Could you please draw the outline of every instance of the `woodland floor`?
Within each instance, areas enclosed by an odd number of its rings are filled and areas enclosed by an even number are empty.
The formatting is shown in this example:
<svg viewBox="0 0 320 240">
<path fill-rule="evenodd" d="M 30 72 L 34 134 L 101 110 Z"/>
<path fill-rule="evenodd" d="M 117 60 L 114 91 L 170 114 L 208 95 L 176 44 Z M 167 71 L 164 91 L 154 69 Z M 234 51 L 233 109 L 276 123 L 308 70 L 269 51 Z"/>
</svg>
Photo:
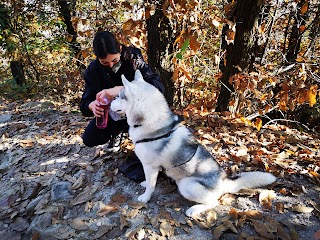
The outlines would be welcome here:
<svg viewBox="0 0 320 240">
<path fill-rule="evenodd" d="M 186 118 L 186 124 L 192 128 L 198 140 L 213 154 L 224 169 L 231 175 L 241 171 L 261 170 L 271 172 L 277 176 L 277 182 L 263 189 L 245 190 L 235 195 L 227 194 L 222 197 L 220 206 L 203 214 L 196 219 L 186 217 L 184 213 L 192 204 L 181 196 L 174 185 L 165 176 L 160 176 L 155 193 L 148 204 L 136 202 L 137 196 L 143 192 L 143 188 L 118 172 L 117 167 L 133 148 L 128 140 L 122 142 L 121 148 L 109 153 L 105 145 L 90 149 L 82 144 L 81 135 L 89 119 L 82 117 L 76 106 L 68 107 L 47 101 L 31 102 L 9 102 L 0 100 L 0 239 L 45 239 L 209 239 L 320 239 L 320 143 L 319 134 L 302 132 L 282 125 L 271 125 L 258 130 L 246 125 L 239 120 L 221 116 L 203 116 L 199 113 L 186 110 L 183 114 Z"/>
</svg>

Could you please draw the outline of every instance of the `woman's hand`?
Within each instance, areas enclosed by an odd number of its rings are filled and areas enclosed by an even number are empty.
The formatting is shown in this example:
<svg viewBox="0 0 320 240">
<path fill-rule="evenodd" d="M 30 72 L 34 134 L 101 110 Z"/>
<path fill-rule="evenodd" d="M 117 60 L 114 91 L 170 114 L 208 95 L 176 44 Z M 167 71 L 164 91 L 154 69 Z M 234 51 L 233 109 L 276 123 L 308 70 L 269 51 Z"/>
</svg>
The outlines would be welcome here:
<svg viewBox="0 0 320 240">
<path fill-rule="evenodd" d="M 91 102 L 88 107 L 89 107 L 89 108 L 93 113 L 95 117 L 101 117 L 103 115 L 104 111 L 104 109 L 100 107 L 101 103 L 100 105 L 99 101 L 95 100 Z"/>
<path fill-rule="evenodd" d="M 100 102 L 104 102 L 104 98 L 106 98 L 110 101 L 109 102 L 113 100 L 113 99 L 119 95 L 119 93 L 123 87 L 124 86 L 116 86 L 116 87 L 108 89 L 105 89 L 96 94 L 96 100 Z"/>
</svg>

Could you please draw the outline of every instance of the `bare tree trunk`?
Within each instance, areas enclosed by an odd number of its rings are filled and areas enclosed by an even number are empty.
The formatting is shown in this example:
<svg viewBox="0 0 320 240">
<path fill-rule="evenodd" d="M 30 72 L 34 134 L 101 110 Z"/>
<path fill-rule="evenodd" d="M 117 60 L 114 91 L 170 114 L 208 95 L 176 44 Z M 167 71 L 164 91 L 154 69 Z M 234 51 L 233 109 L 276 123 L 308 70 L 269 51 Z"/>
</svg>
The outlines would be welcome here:
<svg viewBox="0 0 320 240">
<path fill-rule="evenodd" d="M 14 78 L 16 82 L 19 86 L 22 86 L 26 82 L 24 74 L 23 65 L 20 59 L 16 61 L 11 61 L 10 64 L 11 71 Z"/>
<path fill-rule="evenodd" d="M 306 16 L 307 10 L 302 9 L 302 7 L 307 5 L 303 5 L 309 1 L 305 0 L 301 0 L 298 5 L 298 10 L 297 14 L 293 16 L 294 21 L 289 39 L 288 47 L 286 55 L 286 59 L 289 63 L 291 62 L 295 62 L 297 56 L 300 51 L 300 46 L 302 38 L 303 32 L 305 31 L 300 31 L 299 27 L 301 26 L 305 26 L 306 22 Z"/>
<path fill-rule="evenodd" d="M 165 96 L 169 104 L 172 105 L 173 101 L 174 92 L 172 78 L 173 73 L 169 71 L 169 65 L 166 70 L 161 64 L 161 60 L 165 59 L 169 63 L 168 55 L 172 53 L 173 49 L 173 41 L 170 25 L 167 18 L 163 14 L 161 10 L 161 3 L 158 3 L 159 5 L 154 15 L 150 16 L 150 18 L 146 20 L 147 26 L 147 30 L 148 48 L 147 52 L 148 56 L 148 62 L 151 68 L 155 69 L 159 74 L 163 84 L 165 88 Z"/>
<path fill-rule="evenodd" d="M 305 52 L 304 56 L 308 56 L 310 59 L 313 54 L 316 40 L 317 40 L 320 30 L 320 5 L 319 3 L 317 10 L 316 15 L 312 23 L 311 24 L 309 37 L 311 40 L 311 41 L 308 47 L 306 52 Z"/>
<path fill-rule="evenodd" d="M 16 55 L 16 58 L 11 60 L 10 65 L 11 73 L 13 77 L 17 84 L 21 86 L 26 83 L 26 81 L 24 73 L 24 67 L 20 58 L 21 58 L 21 53 L 19 53 L 15 46 L 13 49 L 8 49 L 8 53 Z M 0 4 L 0 27 L 4 30 L 10 30 L 7 32 L 16 33 L 17 31 L 14 26 L 15 26 L 14 22 L 15 18 L 10 17 L 9 13 L 9 9 L 3 4 Z M 21 13 L 21 8 L 16 5 L 13 6 L 14 15 L 16 16 L 20 11 Z M 5 38 L 9 36 L 4 35 Z"/>
<path fill-rule="evenodd" d="M 72 36 L 72 40 L 70 42 L 72 48 L 75 56 L 78 56 L 81 50 L 81 46 L 80 45 L 77 41 L 77 33 L 74 28 L 72 24 L 71 18 L 73 9 L 74 9 L 75 1 L 59 0 L 58 1 L 58 3 L 60 7 L 60 12 L 64 19 L 64 23 L 66 24 L 67 28 L 67 32 Z"/>
<path fill-rule="evenodd" d="M 223 73 L 221 81 L 222 83 L 221 88 L 218 99 L 216 110 L 217 112 L 226 111 L 228 108 L 229 100 L 231 96 L 231 91 L 233 91 L 233 87 L 229 82 L 230 77 L 234 75 L 239 72 L 239 68 L 243 70 L 250 66 L 250 60 L 254 59 L 254 45 L 255 41 L 254 24 L 257 19 L 259 15 L 260 6 L 256 0 L 238 0 L 236 4 L 233 12 L 229 20 L 236 23 L 236 32 L 234 38 L 234 43 L 227 44 L 223 35 L 222 45 L 226 50 L 226 65 L 220 67 Z M 224 29 L 224 33 L 226 33 L 229 27 L 227 24 Z"/>
</svg>

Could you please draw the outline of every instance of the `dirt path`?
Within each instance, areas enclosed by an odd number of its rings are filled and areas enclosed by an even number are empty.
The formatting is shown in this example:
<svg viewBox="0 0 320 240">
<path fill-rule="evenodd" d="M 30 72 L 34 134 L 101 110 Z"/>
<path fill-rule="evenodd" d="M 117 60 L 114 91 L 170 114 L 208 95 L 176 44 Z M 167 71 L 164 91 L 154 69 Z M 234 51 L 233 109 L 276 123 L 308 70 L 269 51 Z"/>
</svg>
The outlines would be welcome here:
<svg viewBox="0 0 320 240">
<path fill-rule="evenodd" d="M 160 176 L 156 192 L 148 204 L 139 203 L 135 199 L 144 190 L 140 185 L 128 179 L 118 172 L 117 168 L 132 147 L 127 140 L 118 151 L 108 152 L 106 146 L 91 148 L 84 146 L 80 136 L 88 120 L 82 117 L 76 107 L 60 107 L 59 104 L 45 101 L 23 103 L 15 102 L 0 102 L 1 115 L 0 120 L 0 239 L 178 239 L 311 239 L 320 239 L 319 161 L 320 157 L 319 138 L 306 133 L 302 133 L 282 126 L 274 126 L 257 131 L 238 122 L 221 118 L 212 122 L 210 127 L 199 128 L 195 133 L 199 139 L 216 157 L 229 174 L 235 173 L 239 170 L 267 170 L 274 173 L 278 178 L 277 182 L 266 189 L 246 190 L 236 195 L 224 195 L 221 200 L 222 205 L 213 210 L 208 211 L 196 219 L 187 218 L 183 212 L 193 204 L 180 196 L 174 184 L 164 176 Z M 192 121 L 186 124 L 198 124 Z"/>
</svg>

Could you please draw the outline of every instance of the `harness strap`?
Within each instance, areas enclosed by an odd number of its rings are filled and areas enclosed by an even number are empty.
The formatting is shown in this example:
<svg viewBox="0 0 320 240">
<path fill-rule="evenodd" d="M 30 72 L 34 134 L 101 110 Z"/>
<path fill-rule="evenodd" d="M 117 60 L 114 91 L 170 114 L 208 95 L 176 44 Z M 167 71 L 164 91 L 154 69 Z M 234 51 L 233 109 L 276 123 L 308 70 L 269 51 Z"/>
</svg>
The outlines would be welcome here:
<svg viewBox="0 0 320 240">
<path fill-rule="evenodd" d="M 172 130 L 166 134 L 164 135 L 153 138 L 147 138 L 136 141 L 136 144 L 141 143 L 155 141 L 160 139 L 169 137 L 176 129 L 175 129 L 173 130 Z"/>
<path fill-rule="evenodd" d="M 168 171 L 175 168 L 183 165 L 189 162 L 190 160 L 191 162 L 191 160 L 195 155 L 198 149 L 198 147 L 197 147 L 193 154 L 188 160 L 184 162 L 169 168 L 163 168 L 162 166 L 163 171 L 167 172 Z"/>
<path fill-rule="evenodd" d="M 157 137 L 150 138 L 146 138 L 136 141 L 136 143 L 134 144 L 149 142 L 158 140 L 163 138 L 167 138 L 178 128 L 176 127 L 180 122 L 181 124 L 181 120 L 179 118 L 176 120 L 167 127 L 164 129 L 171 128 L 171 130 L 167 133 L 163 135 L 161 135 Z M 140 127 L 141 125 L 137 126 L 133 126 L 136 127 Z"/>
</svg>

